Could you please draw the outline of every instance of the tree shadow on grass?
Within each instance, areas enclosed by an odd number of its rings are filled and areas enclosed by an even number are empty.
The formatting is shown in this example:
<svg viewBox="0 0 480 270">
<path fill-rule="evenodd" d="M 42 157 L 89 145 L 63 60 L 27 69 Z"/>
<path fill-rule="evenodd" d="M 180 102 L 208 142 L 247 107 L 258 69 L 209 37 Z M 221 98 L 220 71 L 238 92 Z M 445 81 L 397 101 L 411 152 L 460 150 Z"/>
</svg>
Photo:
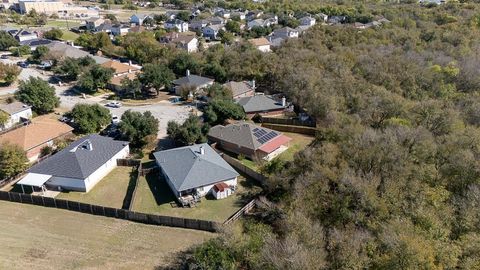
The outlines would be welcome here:
<svg viewBox="0 0 480 270">
<path fill-rule="evenodd" d="M 132 170 L 129 175 L 130 175 L 130 178 L 126 193 L 122 204 L 122 209 L 128 210 L 130 207 L 132 202 L 134 190 L 135 190 L 136 182 L 138 181 L 137 176 L 138 176 L 138 172 L 136 169 L 132 169 Z"/>
<path fill-rule="evenodd" d="M 166 204 L 171 202 L 175 202 L 176 200 L 175 196 L 166 182 L 166 180 L 157 173 L 150 173 L 146 175 L 146 180 L 149 187 L 154 197 L 157 204 L 158 205 Z"/>
</svg>

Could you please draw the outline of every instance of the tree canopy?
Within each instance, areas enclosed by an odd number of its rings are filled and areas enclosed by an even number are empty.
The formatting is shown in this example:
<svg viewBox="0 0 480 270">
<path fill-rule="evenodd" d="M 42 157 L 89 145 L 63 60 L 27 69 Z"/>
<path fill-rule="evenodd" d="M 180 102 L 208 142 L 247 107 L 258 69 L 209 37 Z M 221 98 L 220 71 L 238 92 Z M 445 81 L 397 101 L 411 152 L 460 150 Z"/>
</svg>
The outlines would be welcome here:
<svg viewBox="0 0 480 270">
<path fill-rule="evenodd" d="M 122 115 L 119 129 L 123 136 L 129 140 L 132 146 L 140 148 L 148 144 L 150 139 L 156 139 L 157 133 L 158 133 L 159 121 L 152 115 L 150 111 L 147 111 L 143 113 L 128 110 Z"/>
<path fill-rule="evenodd" d="M 112 118 L 109 110 L 106 108 L 98 104 L 80 104 L 75 105 L 69 115 L 72 119 L 75 127 L 76 132 L 83 134 L 94 133 L 98 132 L 110 123 Z"/>
<path fill-rule="evenodd" d="M 33 111 L 34 111 L 38 114 L 44 114 L 52 112 L 55 108 L 59 106 L 60 102 L 58 98 L 55 93 L 55 88 L 42 79 L 37 77 L 31 77 L 25 81 L 20 81 L 19 88 L 17 92 L 15 92 L 15 97 L 22 102 L 26 104 L 31 106 Z"/>
<path fill-rule="evenodd" d="M 28 160 L 26 154 L 21 147 L 15 144 L 4 143 L 0 145 L 0 179 L 4 179 L 15 176 L 23 171 L 28 168 Z"/>
<path fill-rule="evenodd" d="M 19 46 L 19 42 L 13 37 L 8 33 L 5 31 L 0 31 L 0 51 L 4 51 L 9 49 L 10 47 L 14 47 Z"/>
</svg>

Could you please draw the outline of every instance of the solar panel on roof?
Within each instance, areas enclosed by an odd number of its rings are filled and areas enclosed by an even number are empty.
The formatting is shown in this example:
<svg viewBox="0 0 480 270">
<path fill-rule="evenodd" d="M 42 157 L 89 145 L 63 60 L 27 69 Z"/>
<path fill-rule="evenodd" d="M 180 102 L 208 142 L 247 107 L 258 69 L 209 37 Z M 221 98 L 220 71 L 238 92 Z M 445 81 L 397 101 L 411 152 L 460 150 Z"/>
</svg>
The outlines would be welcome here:
<svg viewBox="0 0 480 270">
<path fill-rule="evenodd" d="M 251 131 L 256 132 L 260 129 L 259 128 L 255 128 Z"/>
</svg>

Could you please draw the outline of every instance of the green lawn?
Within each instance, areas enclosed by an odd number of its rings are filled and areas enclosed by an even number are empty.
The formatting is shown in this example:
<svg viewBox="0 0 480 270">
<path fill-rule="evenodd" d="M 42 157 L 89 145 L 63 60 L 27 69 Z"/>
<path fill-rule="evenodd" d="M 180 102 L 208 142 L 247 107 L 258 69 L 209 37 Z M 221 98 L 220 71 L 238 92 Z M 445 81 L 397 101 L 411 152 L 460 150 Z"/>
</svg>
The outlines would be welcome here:
<svg viewBox="0 0 480 270">
<path fill-rule="evenodd" d="M 68 20 L 49 20 L 45 26 L 46 27 L 64 28 L 65 29 L 69 28 L 76 27 L 80 26 L 80 22 L 76 21 Z"/>
<path fill-rule="evenodd" d="M 132 167 L 117 167 L 87 193 L 70 191 L 72 192 L 61 192 L 56 198 L 104 206 L 118 208 L 122 208 L 123 202 L 129 185 L 132 178 L 136 176 L 136 171 L 132 171 Z"/>
<path fill-rule="evenodd" d="M 251 180 L 247 180 L 242 176 L 238 178 L 237 190 L 235 194 L 219 201 L 212 198 L 202 198 L 201 203 L 197 204 L 197 207 L 191 208 L 172 207 L 170 203 L 176 200 L 168 185 L 163 178 L 161 180 L 157 174 L 150 174 L 145 177 L 140 178 L 133 207 L 133 211 L 163 215 L 216 221 L 220 223 L 224 221 L 249 201 L 242 196 L 247 194 L 247 189 L 251 188 L 253 184 Z"/>
<path fill-rule="evenodd" d="M 71 41 L 75 41 L 78 37 L 79 35 L 71 31 L 67 30 L 63 30 L 62 33 L 63 31 L 62 39 L 64 40 Z"/>
<path fill-rule="evenodd" d="M 290 142 L 290 144 L 288 149 L 277 157 L 277 158 L 281 158 L 282 160 L 289 161 L 293 161 L 294 157 L 295 154 L 300 151 L 306 148 L 308 144 L 310 144 L 314 139 L 314 137 L 312 136 L 301 134 L 295 133 L 283 132 L 284 135 L 293 139 Z"/>
<path fill-rule="evenodd" d="M 162 269 L 174 263 L 177 253 L 184 252 L 194 245 L 201 243 L 216 235 L 207 232 L 141 224 L 128 221 L 38 206 L 0 201 L 0 237 L 1 241 L 0 250 L 0 269 L 157 269 Z"/>
</svg>

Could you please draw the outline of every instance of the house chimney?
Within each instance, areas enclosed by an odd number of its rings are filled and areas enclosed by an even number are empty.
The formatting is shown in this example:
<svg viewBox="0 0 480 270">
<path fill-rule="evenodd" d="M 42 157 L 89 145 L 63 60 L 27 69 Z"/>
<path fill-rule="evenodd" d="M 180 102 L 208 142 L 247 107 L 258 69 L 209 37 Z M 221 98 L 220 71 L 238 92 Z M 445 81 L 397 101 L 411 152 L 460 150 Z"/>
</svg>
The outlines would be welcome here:
<svg viewBox="0 0 480 270">
<path fill-rule="evenodd" d="M 252 80 L 251 83 L 252 88 L 254 91 L 256 87 L 256 83 L 255 80 Z"/>
<path fill-rule="evenodd" d="M 282 107 L 285 107 L 286 105 L 286 98 L 284 97 L 282 97 Z"/>
<path fill-rule="evenodd" d="M 200 146 L 200 155 L 204 155 L 205 153 L 204 147 L 202 146 Z"/>
<path fill-rule="evenodd" d="M 190 76 L 190 71 L 188 68 L 186 71 L 186 75 L 187 77 Z"/>
<path fill-rule="evenodd" d="M 133 61 L 129 60 L 129 66 L 132 66 L 132 62 Z"/>
</svg>

